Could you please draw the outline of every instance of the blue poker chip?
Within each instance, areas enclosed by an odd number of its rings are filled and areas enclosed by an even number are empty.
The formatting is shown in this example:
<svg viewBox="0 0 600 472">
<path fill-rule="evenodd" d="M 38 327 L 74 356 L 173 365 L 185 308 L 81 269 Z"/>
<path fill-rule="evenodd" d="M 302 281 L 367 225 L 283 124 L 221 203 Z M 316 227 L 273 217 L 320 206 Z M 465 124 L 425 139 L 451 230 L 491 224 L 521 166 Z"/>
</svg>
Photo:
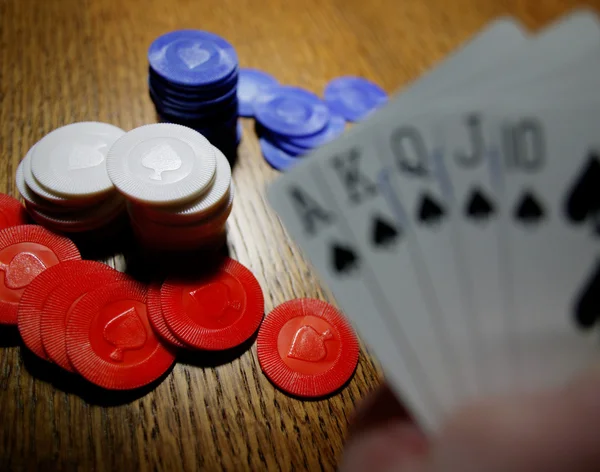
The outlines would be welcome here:
<svg viewBox="0 0 600 472">
<path fill-rule="evenodd" d="M 160 90 L 172 95 L 182 98 L 191 98 L 200 100 L 213 99 L 230 92 L 236 89 L 239 81 L 239 71 L 237 67 L 232 74 L 218 83 L 210 85 L 192 86 L 185 86 L 177 85 L 167 81 L 158 75 L 150 68 L 149 70 L 148 81 L 156 90 Z"/>
<path fill-rule="evenodd" d="M 179 100 L 160 93 L 150 86 L 149 91 L 152 100 L 160 109 L 172 109 L 177 113 L 193 115 L 202 117 L 218 115 L 222 115 L 229 112 L 237 112 L 238 106 L 237 97 L 235 93 L 224 96 L 216 100 L 206 101 Z"/>
<path fill-rule="evenodd" d="M 268 74 L 257 69 L 243 68 L 240 71 L 237 92 L 239 104 L 239 115 L 246 117 L 250 117 L 254 116 L 254 102 L 257 96 L 263 91 L 278 85 L 277 79 Z"/>
<path fill-rule="evenodd" d="M 271 141 L 275 143 L 277 147 L 288 154 L 295 157 L 300 157 L 306 155 L 313 149 L 296 146 L 295 144 L 283 140 L 279 141 L 275 141 Z"/>
<path fill-rule="evenodd" d="M 276 145 L 263 137 L 259 139 L 259 142 L 264 159 L 276 170 L 285 171 L 289 170 L 298 163 L 300 158 L 294 157 L 288 154 L 284 151 L 276 147 Z"/>
<path fill-rule="evenodd" d="M 255 117 L 264 127 L 270 131 L 286 137 L 298 137 L 312 135 L 324 129 L 329 121 L 330 113 L 325 103 L 314 94 L 305 90 L 295 87 L 284 86 L 280 87 L 272 87 L 259 94 L 255 99 L 254 110 Z"/>
<path fill-rule="evenodd" d="M 359 121 L 365 118 L 374 110 L 380 107 L 387 101 L 388 97 L 385 91 L 375 84 L 363 78 L 349 76 L 345 76 L 333 80 L 328 83 L 324 92 L 324 98 L 331 111 L 340 115 L 346 119 L 354 122 Z"/>
<path fill-rule="evenodd" d="M 212 33 L 196 30 L 178 30 L 163 35 L 157 38 L 151 45 L 148 52 L 148 60 L 153 71 L 169 83 L 185 86 L 204 86 L 221 82 L 234 72 L 238 63 L 237 54 L 232 45 L 222 38 Z"/>
<path fill-rule="evenodd" d="M 289 138 L 287 141 L 295 147 L 313 149 L 322 146 L 336 139 L 344 133 L 346 122 L 341 115 L 330 113 L 330 120 L 325 129 L 318 133 L 310 136 L 293 138 Z"/>
<path fill-rule="evenodd" d="M 158 114 L 167 116 L 184 121 L 205 123 L 209 126 L 231 121 L 238 118 L 237 107 L 237 100 L 226 106 L 220 108 L 218 107 L 210 109 L 194 109 L 186 110 L 167 104 L 151 94 L 150 95 L 152 100 L 158 113 Z"/>
</svg>

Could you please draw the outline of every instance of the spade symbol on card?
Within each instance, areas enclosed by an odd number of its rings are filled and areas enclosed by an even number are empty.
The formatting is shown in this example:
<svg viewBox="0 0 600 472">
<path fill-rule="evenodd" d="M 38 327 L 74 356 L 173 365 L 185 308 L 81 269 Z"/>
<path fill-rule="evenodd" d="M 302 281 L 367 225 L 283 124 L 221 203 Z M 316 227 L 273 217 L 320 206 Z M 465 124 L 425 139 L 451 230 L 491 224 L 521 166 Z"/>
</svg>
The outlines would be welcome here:
<svg viewBox="0 0 600 472">
<path fill-rule="evenodd" d="M 600 193 L 598 189 L 600 185 L 600 161 L 598 155 L 594 153 L 590 155 L 588 161 L 583 170 L 569 189 L 567 193 L 566 208 L 566 212 L 569 219 L 574 222 L 582 222 L 589 217 L 598 213 L 600 209 Z"/>
<path fill-rule="evenodd" d="M 380 216 L 377 216 L 374 221 L 373 226 L 373 244 L 377 247 L 388 247 L 393 245 L 401 235 L 400 230 L 391 223 Z"/>
<path fill-rule="evenodd" d="M 591 277 L 585 283 L 583 288 L 577 296 L 575 307 L 575 320 L 578 326 L 582 329 L 587 329 L 592 327 L 597 321 L 600 316 L 600 262 L 597 262 Z"/>
<path fill-rule="evenodd" d="M 514 215 L 517 220 L 525 224 L 538 224 L 544 217 L 544 210 L 540 202 L 531 191 L 526 191 L 517 204 Z"/>
<path fill-rule="evenodd" d="M 333 265 L 335 272 L 340 273 L 347 273 L 357 267 L 358 263 L 358 258 L 353 249 L 348 247 L 342 246 L 338 244 L 335 244 L 332 249 L 333 251 Z"/>
<path fill-rule="evenodd" d="M 440 203 L 439 203 L 429 195 L 426 194 L 422 196 L 421 201 L 418 212 L 418 219 L 421 223 L 430 224 L 434 224 L 440 221 L 444 214 L 444 210 Z"/>
<path fill-rule="evenodd" d="M 495 211 L 492 201 L 486 196 L 482 189 L 476 189 L 472 191 L 470 198 L 467 200 L 467 204 L 465 211 L 467 217 L 474 220 L 481 221 L 488 219 Z"/>
</svg>

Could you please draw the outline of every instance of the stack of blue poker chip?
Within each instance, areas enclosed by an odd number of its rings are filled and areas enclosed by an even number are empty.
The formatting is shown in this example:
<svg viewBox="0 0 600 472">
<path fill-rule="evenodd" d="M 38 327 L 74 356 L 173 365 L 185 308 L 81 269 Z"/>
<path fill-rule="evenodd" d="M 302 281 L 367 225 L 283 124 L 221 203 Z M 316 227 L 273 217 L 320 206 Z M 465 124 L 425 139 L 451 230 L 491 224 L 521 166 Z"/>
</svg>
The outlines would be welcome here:
<svg viewBox="0 0 600 472">
<path fill-rule="evenodd" d="M 282 171 L 288 170 L 296 164 L 299 158 L 307 154 L 313 149 L 334 140 L 344 132 L 345 126 L 345 119 L 339 115 L 331 113 L 326 104 L 317 96 L 311 92 L 296 87 L 280 86 L 271 86 L 262 90 L 254 99 L 253 105 L 255 118 L 257 122 L 257 129 L 260 139 L 261 150 L 266 161 L 273 167 Z"/>
<path fill-rule="evenodd" d="M 237 54 L 232 45 L 222 38 L 212 33 L 196 30 L 179 30 L 162 35 L 153 42 L 148 50 L 149 72 L 149 93 L 161 121 L 180 124 L 198 130 L 227 156 L 234 155 L 241 137 L 238 125 L 238 104 L 237 91 L 239 70 Z"/>
</svg>

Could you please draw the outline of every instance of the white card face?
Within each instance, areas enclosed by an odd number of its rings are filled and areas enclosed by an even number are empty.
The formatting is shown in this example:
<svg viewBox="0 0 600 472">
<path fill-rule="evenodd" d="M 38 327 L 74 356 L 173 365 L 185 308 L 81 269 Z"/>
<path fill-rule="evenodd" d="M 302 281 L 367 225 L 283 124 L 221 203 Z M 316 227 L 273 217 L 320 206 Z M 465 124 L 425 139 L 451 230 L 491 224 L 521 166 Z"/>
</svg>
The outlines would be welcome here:
<svg viewBox="0 0 600 472">
<path fill-rule="evenodd" d="M 355 143 L 346 153 L 338 153 L 323 161 L 313 162 L 313 168 L 319 167 L 314 176 L 329 193 L 355 242 L 365 270 L 372 274 L 379 288 L 381 301 L 393 309 L 397 320 L 398 332 L 404 335 L 395 339 L 407 357 L 413 357 L 444 412 L 450 411 L 464 395 L 462 391 L 465 381 L 448 335 L 455 326 L 449 316 L 444 317 L 438 305 L 433 286 L 417 252 L 421 234 L 411 218 L 406 218 L 403 212 L 394 212 L 395 208 L 386 201 L 385 191 L 378 180 L 382 170 L 382 164 L 374 158 L 372 143 Z M 439 217 L 423 233 L 437 233 Z M 414 195 L 415 205 L 421 205 L 420 196 Z M 401 184 L 410 184 L 412 179 L 405 179 Z M 415 182 L 415 187 L 423 186 Z M 437 198 L 432 193 L 429 198 Z"/>
<path fill-rule="evenodd" d="M 501 394 L 511 390 L 516 373 L 506 316 L 509 308 L 506 303 L 506 242 L 502 232 L 503 199 L 502 194 L 502 176 L 498 168 L 498 157 L 486 145 L 491 139 L 490 133 L 494 128 L 489 119 L 484 122 L 481 114 L 473 113 L 459 116 L 440 118 L 437 124 L 427 124 L 439 128 L 436 133 L 444 158 L 440 159 L 437 175 L 443 191 L 444 200 L 454 218 L 455 244 L 454 251 L 458 254 L 461 270 L 458 275 L 467 295 L 466 312 L 468 313 L 475 353 L 474 359 L 480 384 L 479 394 Z"/>
<path fill-rule="evenodd" d="M 508 56 L 496 68 L 489 68 L 468 81 L 467 86 L 445 99 L 433 102 L 436 110 L 462 110 L 483 105 L 499 98 L 506 99 L 521 85 L 535 83 L 538 89 L 549 86 L 544 82 L 564 83 L 564 81 L 553 77 L 552 72 L 569 71 L 588 56 L 595 53 L 600 46 L 600 23 L 597 16 L 589 10 L 578 11 L 551 25 L 529 41 L 523 43 L 519 50 Z M 508 75 L 505 71 L 512 71 Z"/>
<path fill-rule="evenodd" d="M 420 276 L 422 290 L 431 315 L 444 330 L 440 337 L 444 338 L 440 345 L 445 348 L 442 352 L 452 364 L 446 368 L 459 383 L 455 388 L 459 395 L 454 404 L 478 393 L 472 321 L 460 258 L 456 248 L 456 232 L 454 216 L 447 204 L 443 189 L 436 176 L 435 162 L 439 155 L 439 149 L 435 148 L 431 130 L 423 126 L 421 120 L 415 118 L 403 125 L 401 120 L 377 131 L 382 133 L 374 135 L 374 150 L 385 168 L 379 177 L 385 199 L 394 212 L 398 221 L 403 221 L 407 228 L 412 256 Z M 406 267 L 402 264 L 395 264 L 396 275 L 403 272 Z"/>
<path fill-rule="evenodd" d="M 496 145 L 502 149 L 502 169 L 504 181 L 509 278 L 509 295 L 512 307 L 520 385 L 527 390 L 555 385 L 587 366 L 597 361 L 600 354 L 598 332 L 594 330 L 597 308 L 594 291 L 598 293 L 590 278 L 597 269 L 598 242 L 590 221 L 597 210 L 594 195 L 600 181 L 597 175 L 587 174 L 587 182 L 581 176 L 587 164 L 593 161 L 600 146 L 598 122 L 600 115 L 597 111 L 571 110 L 560 108 L 553 110 L 538 109 L 504 120 Z"/>
<path fill-rule="evenodd" d="M 407 403 L 420 423 L 429 430 L 434 430 L 441 418 L 441 409 L 426 380 L 427 373 L 421 369 L 414 354 L 409 349 L 402 328 L 398 327 L 395 312 L 396 307 L 389 306 L 389 302 L 378 285 L 369 262 L 363 260 L 348 224 L 329 195 L 330 190 L 321 182 L 319 164 L 313 161 L 314 165 L 304 166 L 296 172 L 293 179 L 280 179 L 269 189 L 270 201 L 289 231 L 302 248 L 327 285 L 333 292 L 341 307 L 354 324 L 361 336 L 381 362 L 389 383 Z"/>
<path fill-rule="evenodd" d="M 287 184 L 298 176 L 305 179 L 308 186 L 315 185 L 307 175 L 309 163 L 306 159 L 295 171 L 276 182 L 269 191 L 270 201 L 285 223 L 288 230 L 299 243 L 335 295 L 343 309 L 359 330 L 360 334 L 380 361 L 393 388 L 413 406 L 415 414 L 428 429 L 434 429 L 441 417 L 441 407 L 430 392 L 431 387 L 424 382 L 426 372 L 415 372 L 415 366 L 410 366 L 406 354 L 398 351 L 397 339 L 392 335 L 391 320 L 379 312 L 377 302 L 366 288 L 362 280 L 346 280 L 342 282 L 332 275 L 330 266 L 326 262 L 330 260 L 325 253 L 327 247 L 322 239 L 306 233 L 301 218 L 292 210 L 296 204 L 290 198 Z M 525 40 L 525 35 L 515 22 L 501 19 L 483 32 L 474 40 L 438 67 L 422 81 L 410 87 L 408 91 L 399 98 L 405 104 L 418 104 L 425 94 L 432 93 L 449 82 L 457 82 L 473 70 L 493 65 L 504 56 L 519 47 Z M 319 150 L 325 156 L 340 151 L 335 143 Z M 328 226 L 329 230 L 344 235 L 338 226 Z"/>
</svg>

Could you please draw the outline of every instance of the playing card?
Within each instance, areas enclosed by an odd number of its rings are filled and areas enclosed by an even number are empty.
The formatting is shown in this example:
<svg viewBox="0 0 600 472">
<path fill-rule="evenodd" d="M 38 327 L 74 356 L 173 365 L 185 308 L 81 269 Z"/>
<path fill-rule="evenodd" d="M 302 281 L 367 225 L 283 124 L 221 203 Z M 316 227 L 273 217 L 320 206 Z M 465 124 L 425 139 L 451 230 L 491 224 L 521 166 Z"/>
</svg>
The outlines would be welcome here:
<svg viewBox="0 0 600 472">
<path fill-rule="evenodd" d="M 287 179 L 281 179 L 270 188 L 270 200 L 291 233 L 298 240 L 312 262 L 336 296 L 340 304 L 359 330 L 364 339 L 379 358 L 390 382 L 402 396 L 406 396 L 424 425 L 432 430 L 441 418 L 441 406 L 432 394 L 431 385 L 424 381 L 426 373 L 416 366 L 414 354 L 410 354 L 408 343 L 403 344 L 394 324 L 398 318 L 391 318 L 392 310 L 402 307 L 380 306 L 385 297 L 378 292 L 375 296 L 371 293 L 382 291 L 376 286 L 370 291 L 365 288 L 363 279 L 340 279 L 339 274 L 331 269 L 331 243 L 320 233 L 307 232 L 303 220 L 294 209 L 298 200 L 292 197 L 287 186 Z M 471 68 L 477 68 L 478 64 L 491 65 L 503 55 L 520 44 L 525 37 L 514 23 L 504 20 L 496 23 L 427 77 L 428 87 L 417 84 L 401 97 L 408 105 L 412 100 L 417 101 L 419 96 L 443 84 L 444 75 L 456 81 Z M 326 227 L 340 235 L 341 242 L 335 253 L 345 265 L 357 255 L 355 249 L 349 250 L 348 236 L 352 233 L 339 225 L 334 217 Z M 302 189 L 304 185 L 314 185 L 314 177 L 302 164 L 294 174 L 298 179 L 293 179 Z M 388 219 L 378 225 L 380 238 L 387 238 L 397 230 L 391 214 L 387 214 Z M 336 150 L 336 145 L 323 147 L 332 155 Z"/>
<path fill-rule="evenodd" d="M 403 338 L 396 341 L 401 344 L 404 355 L 414 357 L 416 365 L 436 395 L 436 399 L 444 411 L 449 411 L 463 395 L 462 390 L 465 380 L 459 361 L 454 352 L 448 334 L 454 332 L 453 328 L 465 326 L 453 319 L 443 316 L 427 272 L 422 266 L 415 242 L 421 235 L 408 212 L 398 209 L 386 200 L 385 182 L 378 181 L 383 166 L 373 156 L 372 142 L 354 142 L 350 139 L 351 147 L 345 152 L 339 152 L 322 161 L 313 161 L 314 177 L 336 206 L 336 212 L 347 228 L 346 233 L 352 236 L 363 263 L 362 270 L 372 274 L 380 292 L 379 296 L 394 312 L 397 331 L 403 333 Z M 409 201 L 406 205 L 421 205 L 425 226 L 438 231 L 444 216 L 436 212 L 442 202 L 431 192 L 423 202 Z M 413 179 L 408 179 L 407 184 L 411 184 Z M 391 176 L 396 169 L 390 169 Z M 392 190 L 391 182 L 387 187 Z"/>
<path fill-rule="evenodd" d="M 291 234 L 296 238 L 312 263 L 358 330 L 361 336 L 381 362 L 389 382 L 408 404 L 419 422 L 429 430 L 435 429 L 440 419 L 441 412 L 439 404 L 430 387 L 424 380 L 425 373 L 416 365 L 417 359 L 406 349 L 405 335 L 396 322 L 394 310 L 378 285 L 369 263 L 363 259 L 347 223 L 340 214 L 326 187 L 320 179 L 318 166 L 301 166 L 294 180 L 280 179 L 270 190 L 270 200 Z"/>
<path fill-rule="evenodd" d="M 496 142 L 500 149 L 507 216 L 506 235 L 508 243 L 509 294 L 513 311 L 513 328 L 519 372 L 520 385 L 528 391 L 563 381 L 598 358 L 598 340 L 592 329 L 595 325 L 597 308 L 594 291 L 598 249 L 592 221 L 598 210 L 590 188 L 597 185 L 598 110 L 540 108 L 524 113 L 515 113 L 510 119 L 505 114 Z"/>
</svg>

